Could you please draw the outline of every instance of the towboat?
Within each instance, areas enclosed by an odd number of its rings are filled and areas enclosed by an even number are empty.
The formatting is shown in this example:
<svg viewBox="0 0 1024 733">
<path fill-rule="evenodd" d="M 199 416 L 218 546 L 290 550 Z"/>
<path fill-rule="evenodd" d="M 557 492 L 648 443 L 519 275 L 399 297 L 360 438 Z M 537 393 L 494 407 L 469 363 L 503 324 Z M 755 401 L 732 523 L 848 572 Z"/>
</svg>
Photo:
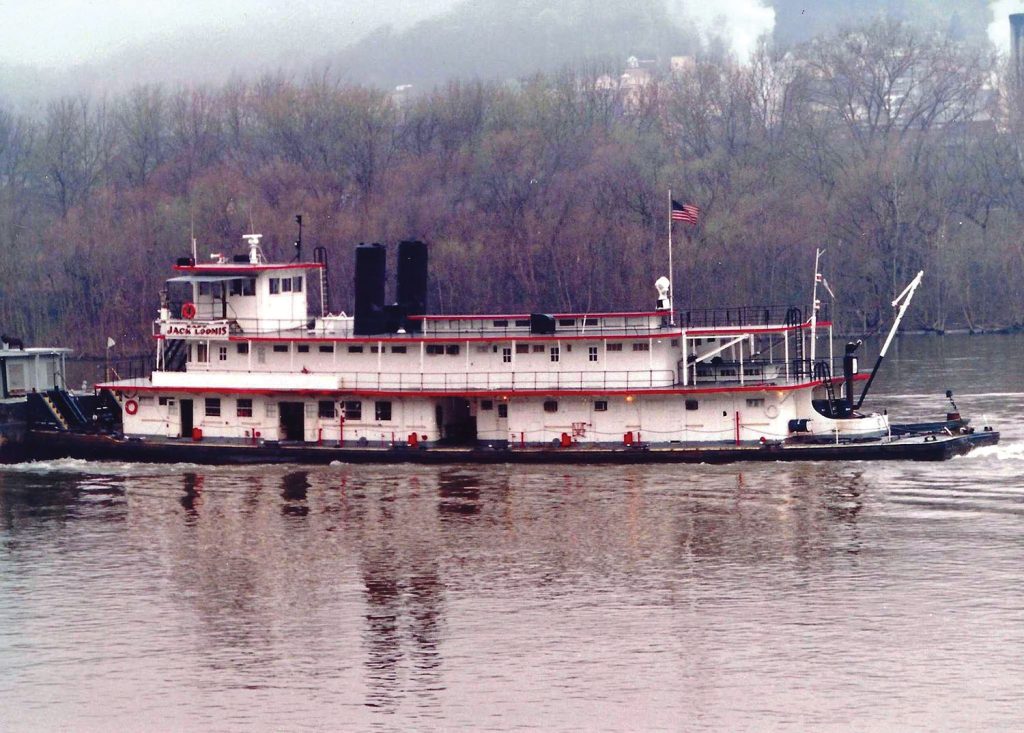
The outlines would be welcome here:
<svg viewBox="0 0 1024 733">
<path fill-rule="evenodd" d="M 32 446 L 37 455 L 202 463 L 283 462 L 503 462 L 604 463 L 823 460 L 945 459 L 1000 440 L 989 426 L 976 430 L 960 415 L 922 424 L 890 424 L 888 414 L 864 410 L 861 405 L 921 278 L 920 273 L 893 304 L 899 309 L 882 352 L 869 374 L 859 370 L 856 341 L 835 354 L 829 310 L 819 299 L 819 250 L 810 305 L 673 310 L 668 278 L 658 278 L 654 309 L 640 312 L 536 313 L 473 315 L 427 314 L 428 246 L 420 241 L 398 244 L 396 302 L 386 303 L 387 247 L 377 243 L 356 246 L 353 315 L 330 313 L 327 259 L 321 248 L 312 262 L 269 263 L 256 234 L 246 235 L 247 252 L 199 263 L 194 256 L 179 259 L 162 295 L 154 328 L 155 368 L 150 376 L 99 383 L 91 402 L 77 405 L 81 426 L 53 405 L 53 419 L 32 426 Z M 311 290 L 319 297 L 319 315 L 311 310 Z"/>
</svg>

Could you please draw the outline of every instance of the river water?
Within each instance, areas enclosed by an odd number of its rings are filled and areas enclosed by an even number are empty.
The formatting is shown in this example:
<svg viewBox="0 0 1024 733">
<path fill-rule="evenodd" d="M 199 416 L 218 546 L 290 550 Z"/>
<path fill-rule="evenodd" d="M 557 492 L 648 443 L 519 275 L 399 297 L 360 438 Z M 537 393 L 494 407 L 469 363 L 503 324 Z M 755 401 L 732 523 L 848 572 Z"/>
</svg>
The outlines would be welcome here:
<svg viewBox="0 0 1024 733">
<path fill-rule="evenodd" d="M 1016 337 L 902 338 L 867 403 L 902 417 L 932 417 L 945 411 L 943 391 L 952 387 L 962 412 L 1002 430 L 1004 443 L 946 463 L 817 463 L 715 466 L 531 467 L 171 467 L 65 461 L 0 467 L 0 730 L 23 730 L 759 730 L 1024 729 L 1024 426 L 1024 339 Z"/>
</svg>

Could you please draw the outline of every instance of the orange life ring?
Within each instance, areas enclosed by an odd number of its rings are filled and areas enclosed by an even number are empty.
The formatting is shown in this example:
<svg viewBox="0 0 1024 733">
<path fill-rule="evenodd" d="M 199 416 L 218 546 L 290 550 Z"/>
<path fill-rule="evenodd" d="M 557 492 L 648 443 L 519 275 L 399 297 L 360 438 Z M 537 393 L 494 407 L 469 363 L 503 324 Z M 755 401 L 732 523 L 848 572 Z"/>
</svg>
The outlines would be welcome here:
<svg viewBox="0 0 1024 733">
<path fill-rule="evenodd" d="M 195 318 L 197 312 L 196 307 L 192 302 L 185 302 L 181 308 L 181 314 L 182 318 L 190 320 Z"/>
<path fill-rule="evenodd" d="M 135 415 L 138 411 L 138 402 L 133 399 L 130 399 L 125 402 L 124 409 L 127 415 Z"/>
</svg>

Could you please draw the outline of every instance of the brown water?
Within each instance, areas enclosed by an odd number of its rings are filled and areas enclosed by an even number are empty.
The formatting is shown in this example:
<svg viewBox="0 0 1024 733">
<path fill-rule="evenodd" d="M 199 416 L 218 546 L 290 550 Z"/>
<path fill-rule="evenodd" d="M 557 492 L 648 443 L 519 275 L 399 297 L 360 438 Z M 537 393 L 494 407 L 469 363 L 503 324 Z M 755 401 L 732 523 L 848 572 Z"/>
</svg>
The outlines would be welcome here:
<svg viewBox="0 0 1024 733">
<path fill-rule="evenodd" d="M 1024 729 L 1024 428 L 1024 339 L 1016 337 L 904 339 L 869 402 L 900 416 L 927 417 L 943 412 L 943 389 L 953 387 L 962 410 L 1003 430 L 1004 443 L 943 464 L 810 463 L 721 466 L 577 467 L 169 467 L 65 461 L 0 468 L 0 730 L 427 730 Z"/>
</svg>

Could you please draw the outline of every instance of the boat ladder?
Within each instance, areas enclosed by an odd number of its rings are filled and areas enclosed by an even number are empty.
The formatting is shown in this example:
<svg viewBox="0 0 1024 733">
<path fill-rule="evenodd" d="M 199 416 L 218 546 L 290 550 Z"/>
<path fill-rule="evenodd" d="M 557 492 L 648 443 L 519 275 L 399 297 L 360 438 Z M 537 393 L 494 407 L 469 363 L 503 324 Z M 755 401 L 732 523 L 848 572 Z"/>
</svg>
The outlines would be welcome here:
<svg viewBox="0 0 1024 733">
<path fill-rule="evenodd" d="M 41 395 L 43 401 L 47 406 L 51 414 L 55 419 L 61 430 L 68 431 L 70 427 L 67 421 L 49 393 L 43 392 Z"/>
</svg>

